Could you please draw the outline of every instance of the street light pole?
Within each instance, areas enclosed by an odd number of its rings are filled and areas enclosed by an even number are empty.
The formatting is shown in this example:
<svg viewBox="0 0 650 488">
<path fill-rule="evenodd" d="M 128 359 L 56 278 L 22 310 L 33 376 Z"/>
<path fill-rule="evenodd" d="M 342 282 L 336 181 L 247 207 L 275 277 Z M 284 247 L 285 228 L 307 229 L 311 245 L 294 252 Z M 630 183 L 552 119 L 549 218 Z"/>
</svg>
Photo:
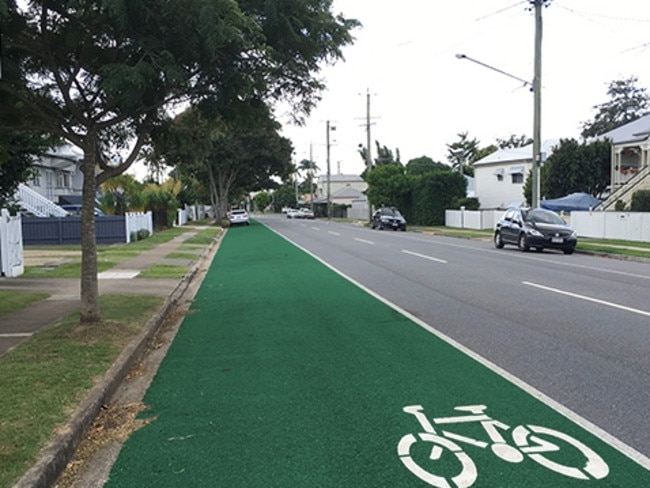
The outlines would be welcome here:
<svg viewBox="0 0 650 488">
<path fill-rule="evenodd" d="M 527 0 L 533 6 L 535 13 L 535 32 L 534 55 L 534 76 L 532 84 L 530 82 L 499 69 L 469 57 L 464 54 L 456 54 L 456 58 L 461 59 L 466 59 L 504 75 L 522 82 L 526 85 L 530 85 L 534 96 L 532 167 L 531 176 L 532 189 L 531 202 L 531 207 L 538 207 L 540 199 L 540 169 L 542 161 L 541 146 L 541 120 L 542 54 L 542 7 L 549 5 L 552 0 Z"/>
<path fill-rule="evenodd" d="M 327 172 L 327 218 L 331 219 L 332 214 L 331 203 L 331 182 L 330 184 L 331 176 L 330 153 L 330 131 L 336 128 L 330 125 L 330 121 L 328 119 L 326 122 L 326 150 Z"/>
<path fill-rule="evenodd" d="M 368 88 L 366 96 L 367 100 L 366 120 L 367 142 L 366 162 L 367 168 L 367 174 L 371 171 L 372 167 L 371 146 L 371 133 L 370 129 L 371 125 L 370 108 L 370 93 Z M 369 214 L 368 219 L 369 223 L 372 222 L 372 213 L 373 215 L 372 206 L 368 198 L 367 197 L 368 209 Z"/>
<path fill-rule="evenodd" d="M 541 62 L 542 36 L 542 6 L 549 0 L 534 0 L 535 16 L 535 31 L 534 54 L 534 78 L 533 82 L 534 104 L 533 143 L 532 189 L 531 206 L 534 208 L 539 206 L 540 196 L 540 169 L 542 161 L 541 146 L 541 91 L 542 66 Z"/>
</svg>

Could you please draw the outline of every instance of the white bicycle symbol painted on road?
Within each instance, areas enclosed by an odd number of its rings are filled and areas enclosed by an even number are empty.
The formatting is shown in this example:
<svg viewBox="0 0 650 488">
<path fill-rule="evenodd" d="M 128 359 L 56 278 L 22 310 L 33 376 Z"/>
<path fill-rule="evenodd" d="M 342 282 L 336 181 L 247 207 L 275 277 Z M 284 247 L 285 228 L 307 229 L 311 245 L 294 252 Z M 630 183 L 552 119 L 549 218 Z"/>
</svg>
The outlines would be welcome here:
<svg viewBox="0 0 650 488">
<path fill-rule="evenodd" d="M 415 416 L 424 432 L 405 435 L 399 442 L 397 450 L 403 464 L 416 476 L 430 485 L 439 488 L 464 488 L 471 487 L 479 476 L 474 461 L 458 444 L 462 443 L 480 448 L 490 447 L 494 455 L 508 463 L 521 463 L 526 456 L 548 469 L 568 477 L 584 480 L 605 478 L 609 473 L 609 467 L 597 453 L 583 443 L 564 433 L 549 428 L 532 425 L 522 425 L 514 427 L 510 433 L 515 446 L 508 444 L 502 433 L 510 430 L 510 426 L 491 418 L 485 412 L 488 408 L 484 405 L 457 406 L 455 410 L 464 414 L 452 417 L 433 418 L 432 424 L 423 412 L 423 407 L 418 405 L 404 407 L 403 411 Z M 545 457 L 544 453 L 560 451 L 562 442 L 570 445 L 582 453 L 586 461 L 582 467 L 567 466 Z M 442 430 L 438 433 L 432 425 L 460 424 L 478 422 L 488 435 L 489 442 Z M 434 469 L 436 463 L 450 454 L 456 457 L 461 466 L 460 473 L 454 476 L 437 475 L 427 469 Z M 426 469 L 417 463 L 412 456 L 414 445 L 419 442 L 431 443 L 430 454 Z M 546 439 L 553 438 L 553 442 Z"/>
</svg>

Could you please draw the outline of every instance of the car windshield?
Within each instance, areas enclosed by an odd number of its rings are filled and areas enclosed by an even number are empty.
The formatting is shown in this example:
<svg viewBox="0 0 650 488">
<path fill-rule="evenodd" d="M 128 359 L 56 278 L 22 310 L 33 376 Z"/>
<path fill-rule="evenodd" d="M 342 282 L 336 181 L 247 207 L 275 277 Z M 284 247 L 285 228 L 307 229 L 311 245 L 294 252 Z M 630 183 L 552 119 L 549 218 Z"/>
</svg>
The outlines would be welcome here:
<svg viewBox="0 0 650 488">
<path fill-rule="evenodd" d="M 381 210 L 381 215 L 392 216 L 401 216 L 400 211 L 394 208 L 384 208 L 382 209 Z"/>
<path fill-rule="evenodd" d="M 537 209 L 527 211 L 524 218 L 526 222 L 537 223 L 542 223 L 558 225 L 567 225 L 564 221 L 560 216 L 553 212 L 545 210 Z"/>
</svg>

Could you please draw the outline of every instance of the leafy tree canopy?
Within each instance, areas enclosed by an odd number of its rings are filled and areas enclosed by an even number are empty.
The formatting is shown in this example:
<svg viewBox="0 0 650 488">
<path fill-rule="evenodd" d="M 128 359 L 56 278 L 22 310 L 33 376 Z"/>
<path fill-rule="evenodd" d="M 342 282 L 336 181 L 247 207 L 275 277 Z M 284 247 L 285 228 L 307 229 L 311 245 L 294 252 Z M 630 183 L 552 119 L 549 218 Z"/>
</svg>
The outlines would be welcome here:
<svg viewBox="0 0 650 488">
<path fill-rule="evenodd" d="M 410 175 L 419 175 L 437 171 L 450 171 L 451 167 L 443 163 L 437 162 L 426 156 L 422 156 L 411 160 L 406 164 L 406 172 Z"/>
<path fill-rule="evenodd" d="M 375 141 L 376 149 L 376 156 L 373 161 L 373 167 L 389 164 L 401 164 L 401 158 L 399 149 L 396 149 L 393 155 L 393 151 L 386 146 L 382 146 L 379 141 Z M 359 153 L 364 163 L 367 163 L 368 153 L 368 148 L 360 145 L 359 149 Z M 368 168 L 367 167 L 361 175 L 364 180 Z"/>
<path fill-rule="evenodd" d="M 584 142 L 580 143 L 574 139 L 561 139 L 558 146 L 554 148 L 553 152 L 547 159 L 540 172 L 540 180 L 541 194 L 547 198 L 559 198 L 575 192 L 581 192 L 588 193 L 596 197 L 600 197 L 610 184 L 610 160 L 611 156 L 610 141 L 606 140 L 601 140 L 588 143 Z"/>
<path fill-rule="evenodd" d="M 592 121 L 583 122 L 581 136 L 585 138 L 598 136 L 638 119 L 646 113 L 650 105 L 650 98 L 646 89 L 637 86 L 638 79 L 633 76 L 627 79 L 611 81 L 606 94 L 611 98 L 606 102 L 594 106 L 596 113 Z"/>
<path fill-rule="evenodd" d="M 524 147 L 528 145 L 533 143 L 533 138 L 528 137 L 524 134 L 518 136 L 514 134 L 512 134 L 506 139 L 497 138 L 497 143 L 498 149 L 503 149 Z"/>
<path fill-rule="evenodd" d="M 47 149 L 53 146 L 58 142 L 54 138 L 43 136 L 41 134 L 32 132 L 0 131 L 0 208 L 10 207 L 13 203 L 14 195 L 20 183 L 27 181 L 32 174 L 31 168 L 34 156 L 41 154 Z"/>
<path fill-rule="evenodd" d="M 368 184 L 367 195 L 372 206 L 392 206 L 403 207 L 404 196 L 409 193 L 409 181 L 405 171 L 405 167 L 400 164 L 384 164 L 373 167 L 365 176 L 365 180 Z"/>
<path fill-rule="evenodd" d="M 479 149 L 479 142 L 476 138 L 470 139 L 467 132 L 458 133 L 459 140 L 451 144 L 447 144 L 447 158 L 453 169 L 460 171 L 464 174 L 471 176 L 474 174 L 471 164 L 476 160 L 474 157 Z"/>
<path fill-rule="evenodd" d="M 212 203 L 217 211 L 217 219 L 224 218 L 232 199 L 239 201 L 247 192 L 275 187 L 272 177 L 286 178 L 295 169 L 291 162 L 292 147 L 289 140 L 279 135 L 280 126 L 272 117 L 266 105 L 261 103 L 243 104 L 236 111 L 237 115 L 228 121 L 196 108 L 190 109 L 177 117 L 166 129 L 156 134 L 155 145 L 158 157 L 170 165 L 176 166 L 182 174 L 189 175 L 199 181 L 203 181 L 209 189 Z"/>
<path fill-rule="evenodd" d="M 352 42 L 351 30 L 359 25 L 357 21 L 332 14 L 332 0 L 289 0 L 285 1 L 247 0 L 236 2 L 229 0 L 87 0 L 56 2 L 4 0 L 0 11 L 3 39 L 3 79 L 0 85 L 0 129 L 24 129 L 51 134 L 68 140 L 83 149 L 84 157 L 81 169 L 84 176 L 82 228 L 81 322 L 99 321 L 96 247 L 93 210 L 96 185 L 123 172 L 135 161 L 154 128 L 166 119 L 169 107 L 209 99 L 215 102 L 222 115 L 227 115 L 232 103 L 251 100 L 287 99 L 298 112 L 307 114 L 314 105 L 323 86 L 317 75 L 322 64 L 342 58 L 342 47 Z M 111 157 L 118 149 L 124 152 L 118 163 Z"/>
</svg>

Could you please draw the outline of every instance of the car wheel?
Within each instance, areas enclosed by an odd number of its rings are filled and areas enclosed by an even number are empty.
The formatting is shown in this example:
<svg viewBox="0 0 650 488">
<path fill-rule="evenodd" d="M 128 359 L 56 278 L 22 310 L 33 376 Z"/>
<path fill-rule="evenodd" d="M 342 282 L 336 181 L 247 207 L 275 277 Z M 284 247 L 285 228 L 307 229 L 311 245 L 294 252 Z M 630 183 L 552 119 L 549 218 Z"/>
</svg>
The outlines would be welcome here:
<svg viewBox="0 0 650 488">
<path fill-rule="evenodd" d="M 573 254 L 575 249 L 573 248 L 564 248 L 563 250 L 564 254 L 569 255 Z"/>
<path fill-rule="evenodd" d="M 539 253 L 543 252 L 544 248 L 542 247 L 537 247 L 536 246 L 535 251 Z"/>
<path fill-rule="evenodd" d="M 404 228 L 401 228 L 401 231 L 405 232 L 406 231 L 406 227 L 402 227 Z"/>
<path fill-rule="evenodd" d="M 521 233 L 519 237 L 518 242 L 518 249 L 524 252 L 528 251 L 530 249 L 526 242 L 526 238 L 525 234 Z"/>
<path fill-rule="evenodd" d="M 379 223 L 378 226 L 378 230 L 384 230 L 384 227 L 382 223 Z"/>
<path fill-rule="evenodd" d="M 504 247 L 504 243 L 500 232 L 498 231 L 496 231 L 494 235 L 494 242 L 495 246 L 497 249 L 501 249 Z"/>
</svg>

